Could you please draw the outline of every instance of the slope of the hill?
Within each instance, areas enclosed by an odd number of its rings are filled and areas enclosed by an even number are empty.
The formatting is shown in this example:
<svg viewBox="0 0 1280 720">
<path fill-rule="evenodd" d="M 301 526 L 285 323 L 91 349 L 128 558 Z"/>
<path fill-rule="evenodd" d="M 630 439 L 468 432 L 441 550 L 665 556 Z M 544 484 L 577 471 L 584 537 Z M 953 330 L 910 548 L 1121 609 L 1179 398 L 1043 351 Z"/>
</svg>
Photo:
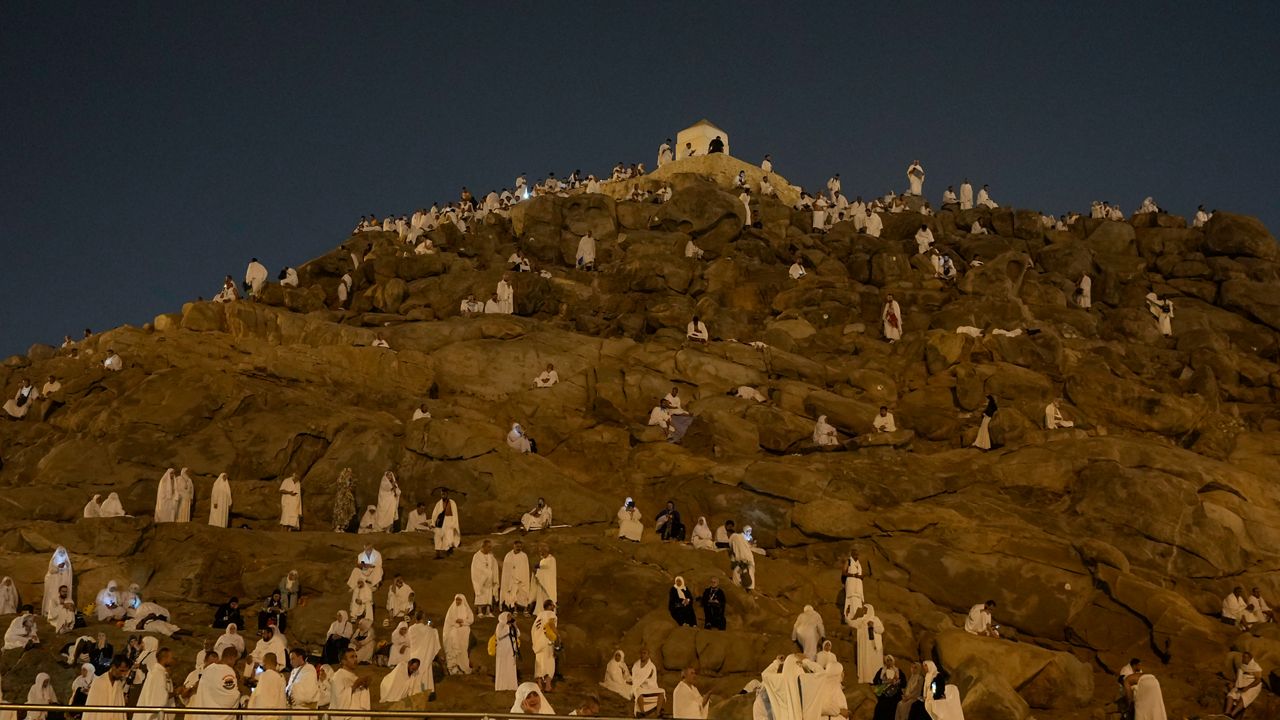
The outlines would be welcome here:
<svg viewBox="0 0 1280 720">
<path fill-rule="evenodd" d="M 887 625 L 886 651 L 902 658 L 940 658 L 963 693 L 966 711 L 991 720 L 1072 717 L 1113 707 L 1115 670 L 1136 655 L 1160 676 L 1171 713 L 1217 709 L 1232 650 L 1252 649 L 1270 673 L 1280 666 L 1280 634 L 1272 625 L 1245 635 L 1215 619 L 1223 596 L 1237 584 L 1280 600 L 1280 405 L 1280 268 L 1274 239 L 1254 220 L 1221 212 L 1201 231 L 1172 216 L 1143 215 L 1127 223 L 1081 219 L 1068 232 L 1044 231 L 1038 213 L 1005 209 L 886 215 L 883 238 L 860 235 L 847 223 L 813 234 L 808 215 L 766 198 L 753 207 L 756 227 L 746 227 L 738 198 L 704 175 L 668 173 L 676 193 L 666 204 L 629 202 L 602 195 L 536 198 L 461 235 L 452 226 L 431 232 L 438 254 L 404 257 L 392 233 L 363 233 L 299 269 L 301 288 L 268 287 L 261 302 L 193 303 L 142 328 L 120 328 L 83 341 L 78 358 L 40 346 L 0 367 L 4 389 L 54 374 L 64 387 L 21 421 L 0 423 L 2 562 L 26 601 L 37 602 L 48 553 L 63 544 L 73 553 L 80 605 L 110 579 L 139 583 L 196 635 L 176 642 L 185 662 L 206 636 L 211 608 L 231 595 L 260 598 L 292 567 L 301 571 L 310 599 L 292 618 L 291 640 L 316 645 L 334 612 L 348 603 L 344 582 L 360 543 L 370 536 L 438 623 L 455 591 L 470 594 L 469 561 L 481 538 L 510 526 L 541 495 L 570 528 L 524 539 L 549 544 L 559 560 L 566 685 L 550 699 L 565 712 L 593 689 L 612 650 L 654 649 L 670 689 L 680 668 L 696 661 L 716 697 L 716 715 L 747 717 L 750 699 L 732 695 L 789 643 L 792 620 L 806 603 L 818 607 L 844 664 L 852 717 L 869 717 L 873 696 L 854 682 L 851 636 L 839 623 L 840 562 L 851 546 L 871 560 L 867 596 Z M 729 588 L 729 632 L 675 628 L 664 607 L 672 576 L 683 575 L 695 589 L 729 574 L 725 555 L 655 542 L 619 544 L 610 523 L 625 496 L 634 496 L 647 519 L 673 498 L 690 526 L 697 517 L 752 524 L 763 549 L 756 594 Z M 405 489 L 400 516 L 441 486 L 458 493 L 464 538 L 462 552 L 435 561 L 428 537 L 339 535 L 329 531 L 334 481 L 344 466 L 356 471 L 358 507 L 373 503 L 382 471 L 395 468 Z M 158 477 L 168 467 L 189 467 L 197 478 L 196 520 L 206 517 L 211 479 L 227 471 L 234 487 L 233 529 L 149 523 Z M 458 317 L 461 297 L 490 295 L 517 243 L 548 276 L 514 273 L 516 316 Z M 511 700 L 482 675 L 440 682 L 439 708 L 504 710 Z M 696 419 L 680 446 L 644 424 L 653 405 L 675 385 Z M 954 285 L 936 279 L 910 237 L 925 222 L 966 272 Z M 304 533 L 278 533 L 278 484 L 289 473 L 304 478 Z M 992 597 L 1009 639 L 977 639 L 959 631 L 969 605 Z M 8 698 L 54 660 L 43 650 L 0 657 Z M 90 495 L 118 491 L 133 519 L 80 519 Z M 809 438 L 818 414 L 852 438 L 846 451 L 811 452 Z M 1164 339 L 1146 309 L 1144 295 L 1153 291 L 1176 302 L 1175 336 Z M 906 334 L 893 346 L 881 339 L 879 317 L 886 292 L 902 304 Z M 970 449 L 988 393 L 999 398 L 991 453 Z M 599 273 L 572 270 L 577 239 L 589 229 L 599 241 Z M 539 455 L 515 455 L 502 440 L 514 421 L 538 440 Z M 878 406 L 890 405 L 902 430 L 889 437 L 867 435 Z M 1044 431 L 1043 407 L 1057 396 L 1076 429 Z M 686 344 L 683 326 L 697 313 L 717 340 L 705 346 Z M 494 621 L 478 620 L 472 663 L 492 669 L 484 649 Z M 1076 279 L 1093 276 L 1093 310 L 1069 302 Z M 746 165 L 726 156 L 698 169 L 722 180 Z M 336 309 L 336 284 L 346 271 L 356 280 L 350 309 Z M 955 334 L 963 325 L 1031 331 L 1015 337 Z M 550 361 L 562 383 L 534 391 L 531 380 Z M 764 406 L 725 395 L 743 384 L 766 392 Z M 109 346 L 128 363 L 118 374 L 99 366 Z M 786 275 L 797 253 L 812 271 L 798 282 Z M 996 229 L 991 236 L 964 233 L 976 217 Z M 683 257 L 690 237 L 707 252 L 703 262 Z M 408 421 L 425 399 L 433 419 Z M 501 555 L 515 535 L 493 535 Z M 350 257 L 373 251 L 353 272 Z M 392 349 L 371 347 L 376 332 Z"/>
</svg>

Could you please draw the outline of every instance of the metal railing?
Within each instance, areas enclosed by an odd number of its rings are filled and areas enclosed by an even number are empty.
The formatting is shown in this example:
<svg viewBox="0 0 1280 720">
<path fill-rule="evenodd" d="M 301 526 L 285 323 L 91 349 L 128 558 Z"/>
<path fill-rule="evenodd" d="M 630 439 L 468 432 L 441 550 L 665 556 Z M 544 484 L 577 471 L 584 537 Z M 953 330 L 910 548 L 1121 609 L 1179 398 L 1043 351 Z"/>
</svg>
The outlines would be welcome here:
<svg viewBox="0 0 1280 720">
<path fill-rule="evenodd" d="M 506 712 L 425 711 L 409 710 L 330 710 L 326 708 L 299 709 L 295 708 L 234 708 L 230 709 L 185 707 L 99 706 L 20 704 L 0 703 L 0 715 L 11 711 L 17 713 L 20 720 L 27 711 L 69 713 L 103 713 L 131 715 L 137 714 L 194 715 L 209 715 L 242 717 L 309 717 L 332 718 L 449 718 L 461 720 L 526 720 L 531 716 L 527 714 Z M 556 715 L 537 715 L 538 720 L 580 720 L 578 716 Z M 594 715 L 595 720 L 635 720 L 630 717 Z"/>
</svg>

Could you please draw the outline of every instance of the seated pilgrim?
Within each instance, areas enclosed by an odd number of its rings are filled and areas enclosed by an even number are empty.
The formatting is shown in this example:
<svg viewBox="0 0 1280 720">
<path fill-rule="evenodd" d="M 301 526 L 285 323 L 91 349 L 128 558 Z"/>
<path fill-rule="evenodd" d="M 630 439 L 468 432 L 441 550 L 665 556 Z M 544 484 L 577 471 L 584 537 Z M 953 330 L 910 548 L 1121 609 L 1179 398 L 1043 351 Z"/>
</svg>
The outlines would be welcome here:
<svg viewBox="0 0 1280 720">
<path fill-rule="evenodd" d="M 814 444 L 819 447 L 838 447 L 840 444 L 836 428 L 828 423 L 826 415 L 820 415 L 816 421 L 812 436 Z"/>
<path fill-rule="evenodd" d="M 545 370 L 538 376 L 534 378 L 534 384 L 535 388 L 545 388 L 555 386 L 559 381 L 559 377 L 554 365 L 552 363 L 548 363 Z"/>
<path fill-rule="evenodd" d="M 695 315 L 687 326 L 686 331 L 688 339 L 696 342 L 705 343 L 709 342 L 709 334 L 706 325 Z"/>
<path fill-rule="evenodd" d="M 521 425 L 517 423 L 513 423 L 511 429 L 507 435 L 506 440 L 508 447 L 520 453 L 537 453 L 536 441 L 526 435 Z"/>
<path fill-rule="evenodd" d="M 872 426 L 877 432 L 888 433 L 896 432 L 896 426 L 894 417 L 888 410 L 887 406 L 881 406 L 878 413 L 873 420 Z"/>
</svg>

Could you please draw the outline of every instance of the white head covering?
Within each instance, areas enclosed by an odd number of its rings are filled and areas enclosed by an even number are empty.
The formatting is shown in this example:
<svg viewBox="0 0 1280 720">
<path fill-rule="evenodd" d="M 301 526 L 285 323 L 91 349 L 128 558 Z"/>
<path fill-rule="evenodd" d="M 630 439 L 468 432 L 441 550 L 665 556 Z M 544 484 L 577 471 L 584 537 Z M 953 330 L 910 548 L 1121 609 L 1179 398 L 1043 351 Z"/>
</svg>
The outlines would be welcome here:
<svg viewBox="0 0 1280 720">
<path fill-rule="evenodd" d="M 522 705 L 528 696 L 532 694 L 537 694 L 541 700 L 541 705 L 537 714 L 550 715 L 556 714 L 540 690 L 537 684 L 532 682 L 525 682 L 518 687 L 515 694 L 515 700 L 509 713 L 525 713 Z"/>
<path fill-rule="evenodd" d="M 111 492 L 108 496 L 106 500 L 101 503 L 99 512 L 101 517 L 115 517 L 125 515 L 121 500 L 116 492 Z"/>
<path fill-rule="evenodd" d="M 95 494 L 89 502 L 84 506 L 83 513 L 83 518 L 95 518 L 100 517 L 100 494 Z"/>
<path fill-rule="evenodd" d="M 57 704 L 58 700 L 50 681 L 50 677 L 48 673 L 42 672 L 37 674 L 32 685 L 29 690 L 27 695 L 26 704 L 34 705 L 39 704 Z"/>
<path fill-rule="evenodd" d="M 684 590 L 686 586 L 683 576 L 676 576 L 673 580 L 673 587 L 679 590 Z"/>
<path fill-rule="evenodd" d="M 453 600 L 450 604 L 445 616 L 444 625 L 446 629 L 453 626 L 458 619 L 465 619 L 469 623 L 474 623 L 474 614 L 464 594 L 459 593 L 455 595 Z M 461 603 L 457 602 L 461 599 Z"/>
</svg>

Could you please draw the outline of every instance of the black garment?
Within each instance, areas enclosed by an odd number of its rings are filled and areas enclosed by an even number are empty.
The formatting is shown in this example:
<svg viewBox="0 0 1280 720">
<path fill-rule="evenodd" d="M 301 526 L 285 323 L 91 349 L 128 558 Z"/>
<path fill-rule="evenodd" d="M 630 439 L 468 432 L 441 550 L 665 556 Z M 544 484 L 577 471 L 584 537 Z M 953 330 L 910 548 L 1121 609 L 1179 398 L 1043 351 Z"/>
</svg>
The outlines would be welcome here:
<svg viewBox="0 0 1280 720">
<path fill-rule="evenodd" d="M 113 646 L 109 643 L 100 647 L 95 644 L 89 651 L 90 659 L 90 663 L 94 665 L 95 671 L 95 675 L 100 675 L 106 673 L 110 667 L 114 654 Z"/>
<path fill-rule="evenodd" d="M 686 529 L 681 520 L 678 510 L 670 510 L 665 508 L 657 514 L 656 520 L 659 524 L 659 535 L 662 540 L 673 540 L 684 541 L 686 537 Z M 664 518 L 668 518 L 665 523 L 661 522 Z"/>
<path fill-rule="evenodd" d="M 703 608 L 705 620 L 704 625 L 706 629 L 726 630 L 725 611 L 725 603 L 726 597 L 724 591 L 720 588 L 707 587 L 702 594 L 699 602 Z"/>
<path fill-rule="evenodd" d="M 246 628 L 240 610 L 232 607 L 230 601 L 219 606 L 216 612 L 212 625 L 213 628 L 224 629 L 230 624 L 236 624 L 238 628 Z"/>
<path fill-rule="evenodd" d="M 678 625 L 696 627 L 697 620 L 693 605 L 693 596 L 687 588 L 679 589 L 673 586 L 669 590 L 668 608 L 671 615 Z"/>
<path fill-rule="evenodd" d="M 902 694 L 904 680 L 900 670 L 895 681 L 891 683 L 883 683 L 882 676 L 883 668 L 876 672 L 873 682 L 878 694 L 873 714 L 873 720 L 895 720 L 896 710 Z M 880 685 L 885 685 L 884 689 L 880 690 Z"/>
<path fill-rule="evenodd" d="M 325 643 L 323 653 L 323 659 L 325 663 L 331 665 L 339 663 L 348 648 L 350 643 L 350 639 L 338 636 L 329 636 Z"/>
<path fill-rule="evenodd" d="M 718 136 L 710 141 L 708 148 L 708 154 L 715 153 L 724 153 L 724 141 Z"/>
<path fill-rule="evenodd" d="M 983 414 L 987 417 L 993 417 L 998 409 L 994 396 L 988 396 L 988 402 Z"/>
<path fill-rule="evenodd" d="M 258 612 L 258 630 L 261 631 L 270 626 L 276 627 L 279 632 L 284 632 L 287 628 L 287 615 L 284 608 L 282 600 L 272 597 L 264 601 L 263 609 Z"/>
</svg>

